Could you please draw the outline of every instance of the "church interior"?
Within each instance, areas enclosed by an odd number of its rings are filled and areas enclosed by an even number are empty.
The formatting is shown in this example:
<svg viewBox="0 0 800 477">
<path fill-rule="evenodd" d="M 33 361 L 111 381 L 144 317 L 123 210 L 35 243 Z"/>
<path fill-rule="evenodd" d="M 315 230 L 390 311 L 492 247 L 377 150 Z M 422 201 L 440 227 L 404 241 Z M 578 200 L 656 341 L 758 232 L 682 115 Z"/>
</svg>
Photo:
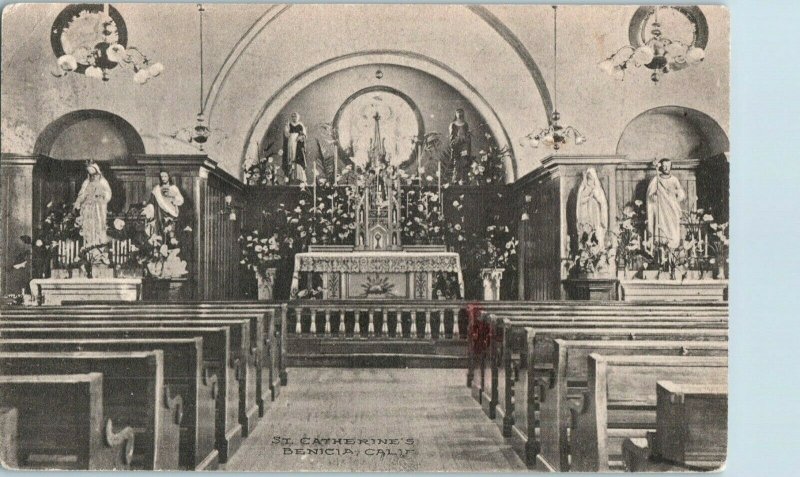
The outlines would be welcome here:
<svg viewBox="0 0 800 477">
<path fill-rule="evenodd" d="M 721 469 L 727 458 L 730 41 L 728 10 L 722 6 L 99 4 L 17 4 L 4 7 L 2 21 L 0 210 L 0 461 L 10 469 L 489 472 L 699 471 Z"/>
</svg>

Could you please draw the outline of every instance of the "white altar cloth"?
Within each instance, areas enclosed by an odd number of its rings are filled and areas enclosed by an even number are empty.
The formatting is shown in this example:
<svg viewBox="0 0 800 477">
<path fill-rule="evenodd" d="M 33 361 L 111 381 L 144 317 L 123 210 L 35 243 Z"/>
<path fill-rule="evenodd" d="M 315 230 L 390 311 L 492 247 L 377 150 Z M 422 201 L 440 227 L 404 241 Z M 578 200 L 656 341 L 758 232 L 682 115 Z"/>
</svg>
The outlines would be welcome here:
<svg viewBox="0 0 800 477">
<path fill-rule="evenodd" d="M 457 274 L 460 296 L 464 297 L 464 285 L 459 255 L 453 252 L 404 250 L 398 251 L 317 251 L 296 254 L 291 287 L 291 297 L 296 298 L 298 293 L 300 272 L 323 274 L 323 295 L 324 299 L 387 297 L 413 299 L 431 299 L 433 273 L 440 272 Z M 366 292 L 364 296 L 353 294 L 353 287 L 357 285 L 368 291 L 370 284 L 378 280 L 385 283 L 394 281 L 393 285 L 403 285 L 396 281 L 400 275 L 406 276 L 405 292 L 390 296 L 383 296 Z"/>
</svg>

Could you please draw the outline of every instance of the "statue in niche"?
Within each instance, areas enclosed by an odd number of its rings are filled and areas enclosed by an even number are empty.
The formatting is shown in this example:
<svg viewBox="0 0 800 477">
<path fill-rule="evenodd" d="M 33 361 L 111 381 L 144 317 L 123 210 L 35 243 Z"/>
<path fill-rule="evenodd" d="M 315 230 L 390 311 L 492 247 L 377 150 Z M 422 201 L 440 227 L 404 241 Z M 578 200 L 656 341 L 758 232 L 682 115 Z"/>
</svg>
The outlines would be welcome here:
<svg viewBox="0 0 800 477">
<path fill-rule="evenodd" d="M 151 261 L 147 266 L 151 275 L 166 278 L 178 277 L 187 274 L 186 263 L 177 256 L 180 252 L 178 236 L 179 230 L 178 220 L 180 209 L 184 202 L 182 194 L 167 171 L 160 171 L 159 176 L 159 184 L 152 189 L 149 203 L 142 212 L 146 219 L 145 230 L 152 242 L 158 246 L 158 253 L 161 259 L 156 261 Z"/>
<path fill-rule="evenodd" d="M 451 159 L 453 167 L 453 173 L 452 182 L 455 184 L 464 184 L 468 179 L 468 174 L 470 166 L 471 150 L 471 136 L 468 123 L 464 120 L 464 110 L 459 108 L 455 112 L 455 116 L 449 127 L 449 133 L 451 152 Z"/>
<path fill-rule="evenodd" d="M 588 168 L 583 174 L 582 181 L 579 188 L 577 201 L 576 220 L 579 242 L 584 233 L 588 235 L 590 239 L 593 232 L 598 245 L 601 249 L 605 247 L 605 238 L 608 227 L 608 206 L 606 196 L 598 177 L 596 170 L 593 168 Z"/>
<path fill-rule="evenodd" d="M 671 248 L 677 248 L 681 242 L 680 226 L 682 214 L 681 204 L 686 198 L 686 194 L 678 179 L 671 174 L 671 160 L 664 158 L 657 161 L 657 174 L 650 182 L 647 189 L 647 230 L 654 243 L 665 243 Z"/>
<path fill-rule="evenodd" d="M 307 183 L 305 170 L 306 166 L 305 155 L 305 148 L 306 130 L 304 125 L 300 121 L 299 113 L 294 112 L 284 129 L 283 154 L 283 171 L 288 181 L 297 181 L 303 184 Z"/>
<path fill-rule="evenodd" d="M 102 247 L 109 242 L 107 234 L 107 205 L 112 197 L 111 187 L 97 164 L 93 161 L 88 161 L 86 168 L 88 176 L 83 183 L 73 207 L 79 214 L 78 218 L 80 227 L 80 233 L 83 238 L 83 245 L 87 255 L 87 259 L 92 265 L 101 264 L 109 265 L 110 261 L 107 251 Z"/>
</svg>

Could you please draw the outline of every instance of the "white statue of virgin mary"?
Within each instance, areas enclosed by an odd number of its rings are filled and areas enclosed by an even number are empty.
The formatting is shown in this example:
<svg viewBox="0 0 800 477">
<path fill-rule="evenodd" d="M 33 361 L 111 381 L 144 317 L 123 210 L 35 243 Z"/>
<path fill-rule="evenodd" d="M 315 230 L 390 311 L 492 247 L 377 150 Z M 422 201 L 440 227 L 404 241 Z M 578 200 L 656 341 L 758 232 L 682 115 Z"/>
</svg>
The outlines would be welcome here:
<svg viewBox="0 0 800 477">
<path fill-rule="evenodd" d="M 608 227 L 608 206 L 606 196 L 603 189 L 596 172 L 595 168 L 588 168 L 583 174 L 583 178 L 578 193 L 578 197 L 576 211 L 576 221 L 579 238 L 585 233 L 589 234 L 594 233 L 600 247 L 603 248 L 606 234 Z"/>
</svg>

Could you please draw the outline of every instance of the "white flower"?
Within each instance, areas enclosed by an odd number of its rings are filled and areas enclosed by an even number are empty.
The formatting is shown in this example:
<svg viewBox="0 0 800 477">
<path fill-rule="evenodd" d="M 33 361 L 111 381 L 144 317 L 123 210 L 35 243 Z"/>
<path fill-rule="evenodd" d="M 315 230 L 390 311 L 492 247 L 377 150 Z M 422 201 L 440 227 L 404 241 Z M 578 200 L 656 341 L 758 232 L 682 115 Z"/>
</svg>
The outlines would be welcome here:
<svg viewBox="0 0 800 477">
<path fill-rule="evenodd" d="M 125 226 L 125 221 L 121 219 L 118 218 L 114 220 L 113 225 L 116 230 L 121 231 Z"/>
<path fill-rule="evenodd" d="M 249 234 L 246 238 L 246 240 L 250 241 L 254 238 L 250 235 Z"/>
<path fill-rule="evenodd" d="M 254 248 L 256 252 L 261 252 L 263 251 L 263 247 L 260 245 L 256 245 L 255 248 Z"/>
<path fill-rule="evenodd" d="M 454 227 L 456 231 L 457 229 L 459 232 L 462 228 L 460 224 L 455 224 L 455 226 Z"/>
<path fill-rule="evenodd" d="M 166 244 L 162 244 L 159 250 L 159 252 L 163 257 L 167 257 L 169 254 L 169 250 L 167 245 Z"/>
<path fill-rule="evenodd" d="M 270 156 L 267 158 L 267 162 L 269 163 L 273 163 L 274 159 L 272 156 Z"/>
<path fill-rule="evenodd" d="M 40 247 L 44 246 L 43 245 L 43 244 L 42 240 L 36 240 L 35 245 L 35 246 Z"/>
<path fill-rule="evenodd" d="M 282 149 L 278 151 L 278 155 L 281 156 L 282 156 L 284 152 Z"/>
</svg>

